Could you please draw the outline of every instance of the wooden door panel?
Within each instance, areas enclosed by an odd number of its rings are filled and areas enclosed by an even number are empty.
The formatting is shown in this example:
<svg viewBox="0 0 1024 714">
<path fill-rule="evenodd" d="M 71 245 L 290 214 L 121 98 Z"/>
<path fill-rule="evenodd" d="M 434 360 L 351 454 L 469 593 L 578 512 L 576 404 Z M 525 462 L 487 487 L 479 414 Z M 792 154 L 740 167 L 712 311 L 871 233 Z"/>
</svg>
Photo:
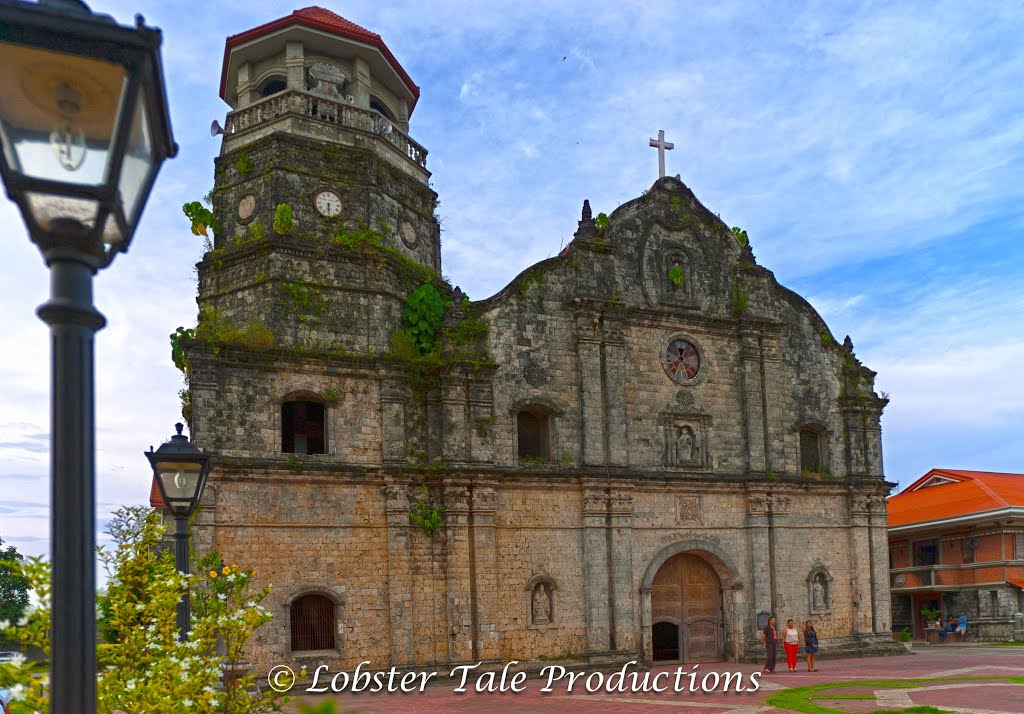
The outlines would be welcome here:
<svg viewBox="0 0 1024 714">
<path fill-rule="evenodd" d="M 655 621 L 669 618 L 681 624 L 679 628 L 681 637 L 679 657 L 685 661 L 721 659 L 722 653 L 722 599 L 721 584 L 717 574 L 709 563 L 696 555 L 680 554 L 666 561 L 659 570 L 652 585 L 652 616 Z M 658 653 L 664 655 L 669 648 L 664 648 Z"/>
</svg>

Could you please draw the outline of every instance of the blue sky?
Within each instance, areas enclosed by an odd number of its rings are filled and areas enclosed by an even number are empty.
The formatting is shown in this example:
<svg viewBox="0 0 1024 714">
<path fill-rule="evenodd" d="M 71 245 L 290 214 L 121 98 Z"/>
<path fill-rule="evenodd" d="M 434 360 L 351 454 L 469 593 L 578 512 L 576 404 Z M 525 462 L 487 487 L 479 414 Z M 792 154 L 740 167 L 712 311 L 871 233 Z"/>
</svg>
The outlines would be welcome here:
<svg viewBox="0 0 1024 714">
<path fill-rule="evenodd" d="M 657 155 L 646 143 L 661 128 L 675 145 L 667 163 L 711 210 L 747 229 L 759 261 L 813 303 L 837 336 L 852 335 L 860 359 L 879 373 L 878 386 L 893 396 L 882 422 L 887 478 L 905 485 L 932 467 L 1023 471 L 1024 438 L 1018 425 L 1024 415 L 1024 320 L 1024 181 L 1024 94 L 1017 88 L 1024 71 L 1021 3 L 829 3 L 443 2 L 349 2 L 324 5 L 381 35 L 423 91 L 411 123 L 411 135 L 430 150 L 428 164 L 442 204 L 444 273 L 476 299 L 495 293 L 527 265 L 555 254 L 574 231 L 583 198 L 606 213 L 647 189 L 656 177 Z M 136 11 L 165 31 L 164 62 L 179 157 L 164 165 L 131 251 L 96 279 L 96 303 L 110 323 L 97 337 L 98 497 L 101 523 L 116 505 L 145 502 L 150 479 L 142 451 L 170 436 L 179 413 L 180 376 L 170 362 L 167 336 L 176 326 L 195 324 L 194 263 L 200 258 L 201 242 L 190 234 L 179 206 L 208 192 L 219 142 L 208 135 L 209 122 L 228 111 L 217 95 L 224 38 L 299 8 L 274 2 L 97 2 L 90 6 L 128 24 Z M 0 536 L 30 555 L 47 553 L 49 346 L 46 328 L 33 313 L 48 294 L 47 273 L 12 204 L 0 202 L 6 257 L 0 296 L 6 314 L 0 342 Z"/>
</svg>

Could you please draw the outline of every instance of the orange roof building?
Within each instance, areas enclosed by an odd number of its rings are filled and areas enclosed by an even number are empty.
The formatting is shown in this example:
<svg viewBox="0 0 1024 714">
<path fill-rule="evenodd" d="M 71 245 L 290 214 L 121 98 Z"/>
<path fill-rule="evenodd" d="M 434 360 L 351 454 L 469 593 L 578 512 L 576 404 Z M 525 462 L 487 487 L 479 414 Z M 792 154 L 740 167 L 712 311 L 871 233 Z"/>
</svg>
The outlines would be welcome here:
<svg viewBox="0 0 1024 714">
<path fill-rule="evenodd" d="M 964 612 L 969 618 L 968 637 L 984 640 L 1024 639 L 1018 614 L 1024 610 L 1024 474 L 934 469 L 888 500 L 890 571 L 894 630 L 910 629 L 917 638 L 928 636 L 929 619 L 921 611 L 941 611 L 943 618 Z"/>
</svg>

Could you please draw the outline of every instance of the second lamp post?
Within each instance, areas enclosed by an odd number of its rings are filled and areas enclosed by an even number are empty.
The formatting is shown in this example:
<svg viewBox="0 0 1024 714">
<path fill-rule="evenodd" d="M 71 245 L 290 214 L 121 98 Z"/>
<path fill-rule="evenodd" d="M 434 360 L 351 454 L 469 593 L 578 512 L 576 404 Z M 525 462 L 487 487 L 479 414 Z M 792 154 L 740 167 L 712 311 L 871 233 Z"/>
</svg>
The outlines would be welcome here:
<svg viewBox="0 0 1024 714">
<path fill-rule="evenodd" d="M 189 541 L 190 537 L 188 521 L 201 499 L 208 475 L 210 456 L 197 449 L 182 433 L 183 425 L 179 422 L 176 426 L 177 433 L 155 451 L 146 452 L 154 473 L 165 507 L 175 520 L 175 564 L 178 571 L 186 575 L 190 573 Z M 189 592 L 187 587 L 178 603 L 177 620 L 180 641 L 186 640 L 190 628 L 190 603 Z"/>
</svg>

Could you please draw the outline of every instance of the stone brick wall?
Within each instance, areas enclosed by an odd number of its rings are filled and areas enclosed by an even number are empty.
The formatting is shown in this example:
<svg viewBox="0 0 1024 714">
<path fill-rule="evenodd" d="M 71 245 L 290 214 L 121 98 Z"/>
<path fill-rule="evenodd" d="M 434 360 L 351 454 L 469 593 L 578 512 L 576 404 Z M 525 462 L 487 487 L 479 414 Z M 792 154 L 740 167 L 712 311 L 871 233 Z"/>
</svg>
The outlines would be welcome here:
<svg viewBox="0 0 1024 714">
<path fill-rule="evenodd" d="M 677 553 L 694 553 L 711 564 L 722 586 L 721 654 L 731 659 L 758 656 L 758 613 L 815 620 L 827 650 L 884 652 L 891 620 L 879 419 L 886 400 L 873 393 L 873 373 L 857 361 L 851 344 L 839 345 L 808 303 L 779 285 L 677 179 L 662 179 L 644 196 L 617 209 L 603 233 L 586 214 L 567 253 L 527 269 L 495 297 L 466 307 L 491 323 L 485 346 L 495 362 L 442 358 L 426 384 L 415 382 L 417 368 L 386 353 L 406 295 L 416 284 L 416 268 L 388 251 L 346 249 L 323 241 L 337 225 L 319 224 L 307 206 L 296 212 L 297 226 L 319 225 L 317 235 L 276 237 L 235 245 L 224 242 L 200 264 L 200 306 L 214 306 L 238 328 L 259 319 L 273 335 L 274 346 L 190 344 L 193 441 L 217 453 L 205 533 L 196 540 L 220 549 L 226 559 L 256 567 L 260 582 L 275 586 L 271 604 L 280 616 L 253 643 L 252 660 L 264 668 L 280 661 L 425 665 L 482 659 L 582 658 L 597 661 L 652 657 L 652 582 L 660 566 Z M 344 202 L 394 225 L 399 205 L 428 223 L 423 194 L 381 188 L 365 177 L 358 154 L 343 154 L 348 168 L 338 168 L 304 141 L 274 136 L 251 148 L 260 178 L 237 177 L 229 155 L 218 163 L 217 212 L 224 224 L 239 193 L 260 190 L 260 207 L 291 196 L 294 204 L 329 171 L 357 172 Z M 305 592 L 323 593 L 335 603 L 337 648 L 309 655 L 290 652 L 288 604 Z M 291 392 L 311 393 L 326 402 L 327 454 L 282 454 L 281 403 Z M 550 460 L 523 460 L 518 454 L 517 413 L 526 406 L 549 415 Z M 690 340 L 700 352 L 701 370 L 689 383 L 674 383 L 662 367 L 665 347 L 674 337 Z M 807 426 L 821 434 L 821 471 L 801 474 L 799 430 Z M 324 310 L 293 310 L 281 285 L 315 282 Z M 445 506 L 443 527 L 429 535 L 409 520 L 419 498 Z M 693 430 L 688 457 L 670 456 L 670 433 L 683 427 Z M 551 613 L 534 621 L 533 587 L 542 582 Z M 679 287 L 666 279 L 668 259 L 686 267 Z M 436 252 L 399 253 L 430 267 Z"/>
</svg>

